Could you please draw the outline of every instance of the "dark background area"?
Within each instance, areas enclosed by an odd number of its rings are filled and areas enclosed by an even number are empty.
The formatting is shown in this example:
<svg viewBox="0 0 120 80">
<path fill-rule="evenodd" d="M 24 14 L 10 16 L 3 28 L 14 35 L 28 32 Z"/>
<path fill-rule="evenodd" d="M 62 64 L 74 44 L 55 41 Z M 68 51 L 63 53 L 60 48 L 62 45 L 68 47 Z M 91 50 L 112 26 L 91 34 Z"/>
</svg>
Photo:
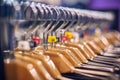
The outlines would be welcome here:
<svg viewBox="0 0 120 80">
<path fill-rule="evenodd" d="M 108 12 L 109 11 L 113 13 L 114 13 L 115 17 L 115 18 L 112 24 L 111 28 L 116 30 L 120 31 L 120 0 L 74 0 L 74 4 L 72 1 L 66 0 L 62 0 L 61 6 L 62 5 L 63 6 L 77 8 L 83 9 L 87 9 L 101 11 Z"/>
</svg>

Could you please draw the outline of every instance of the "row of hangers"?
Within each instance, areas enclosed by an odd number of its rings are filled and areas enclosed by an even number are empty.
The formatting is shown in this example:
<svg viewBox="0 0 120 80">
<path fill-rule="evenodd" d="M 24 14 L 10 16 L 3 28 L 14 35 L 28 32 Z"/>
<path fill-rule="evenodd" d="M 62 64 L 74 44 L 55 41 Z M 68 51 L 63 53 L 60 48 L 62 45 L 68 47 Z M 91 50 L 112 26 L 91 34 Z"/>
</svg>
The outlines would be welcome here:
<svg viewBox="0 0 120 80">
<path fill-rule="evenodd" d="M 15 52 L 15 57 L 16 57 L 15 61 L 17 65 L 20 65 L 19 62 L 20 64 L 19 60 L 21 60 L 24 64 L 24 62 L 28 62 L 32 64 L 36 68 L 36 72 L 40 73 L 39 74 L 40 79 L 39 79 L 36 77 L 34 77 L 34 79 L 29 76 L 27 77 L 24 71 L 24 75 L 23 73 L 23 69 L 19 71 L 19 67 L 14 67 L 16 70 L 18 74 L 18 76 L 17 77 L 14 73 L 14 77 L 15 79 L 15 75 L 18 79 L 19 80 L 29 78 L 33 80 L 38 80 L 43 79 L 43 80 L 47 79 L 51 80 L 53 79 L 49 76 L 51 75 L 54 79 L 59 79 L 64 80 L 66 78 L 61 77 L 61 74 L 59 73 L 76 73 L 81 75 L 82 76 L 88 76 L 86 77 L 88 80 L 88 77 L 96 78 L 102 80 L 100 79 L 105 79 L 100 77 L 101 76 L 110 77 L 109 80 L 111 77 L 110 78 L 111 75 L 113 80 L 117 80 L 115 74 L 113 79 L 113 73 L 116 74 L 116 71 L 119 76 L 119 63 L 118 65 L 119 59 L 119 53 L 111 52 L 105 53 L 100 55 L 101 52 L 98 51 L 102 51 L 101 48 L 104 48 L 101 46 L 99 47 L 94 44 L 92 47 L 89 47 L 86 48 L 85 45 L 79 44 L 83 46 L 79 46 L 78 47 L 78 42 L 76 45 L 74 42 L 74 44 L 67 42 L 69 43 L 64 43 L 67 45 L 60 45 L 58 42 L 58 46 L 57 46 L 54 48 L 48 48 L 48 50 L 44 52 L 43 53 L 43 48 L 42 50 L 41 46 L 36 47 L 36 49 L 32 51 L 25 51 L 24 53 L 20 50 Z M 91 56 L 90 53 L 85 54 L 85 52 L 89 51 L 89 48 L 92 48 L 92 50 L 97 50 L 93 52 L 98 55 L 96 57 L 92 59 L 93 58 L 87 59 L 85 55 L 89 55 L 89 57 Z M 81 50 L 80 50 L 81 48 L 79 47 L 83 47 L 84 46 L 85 47 Z M 32 75 L 35 75 L 34 71 L 33 73 L 32 71 Z M 40 66 L 40 62 L 39 62 L 40 60 L 42 64 Z M 66 46 L 68 45 L 66 44 L 72 45 L 70 46 Z M 109 57 L 109 54 L 112 54 L 112 56 L 110 55 Z M 91 42 L 92 41 L 90 41 L 89 46 Z M 23 68 L 27 68 L 26 66 Z M 78 78 L 76 79 L 80 79 L 82 78 Z M 97 52 L 99 52 L 99 55 L 98 54 Z M 101 44 L 101 42 L 98 43 Z M 94 48 L 97 47 L 99 48 Z M 39 64 L 36 63 L 38 62 Z M 113 62 L 115 63 L 110 63 Z M 109 33 L 108 35 L 110 35 Z M 18 59 L 18 63 L 17 61 Z M 23 65 L 22 63 L 21 65 Z M 13 68 L 13 66 L 11 67 Z M 48 72 L 46 72 L 47 70 Z M 21 71 L 21 75 L 20 73 Z M 49 74 L 47 73 L 49 72 Z M 83 79 L 85 79 L 84 77 Z M 105 80 L 107 80 L 106 78 Z M 47 69 L 44 69 L 45 68 Z M 41 72 L 42 71 L 44 72 Z M 11 72 L 10 73 L 11 75 Z M 35 79 L 36 78 L 38 79 Z"/>
<path fill-rule="evenodd" d="M 94 11 L 73 9 L 48 5 L 38 3 L 30 2 L 32 3 L 24 2 L 24 6 L 22 1 L 21 4 L 23 4 L 18 7 L 22 7 L 17 11 L 14 10 L 14 13 L 18 11 L 17 18 L 16 16 L 12 16 L 13 22 L 15 18 L 18 24 L 14 23 L 16 27 L 16 32 L 20 32 L 21 27 L 27 27 L 23 29 L 23 31 L 22 36 L 16 36 L 19 40 L 15 42 L 17 42 L 16 47 L 14 51 L 5 51 L 5 64 L 6 70 L 7 80 L 27 80 L 25 79 L 32 80 L 52 80 L 56 79 L 61 80 L 78 80 L 82 79 L 84 80 L 88 79 L 103 80 L 119 80 L 120 75 L 120 64 L 119 57 L 120 59 L 119 48 L 119 34 L 117 31 L 105 32 L 104 30 L 104 32 L 100 34 L 99 29 L 100 31 L 99 27 L 105 29 L 110 23 L 113 18 L 112 14 Z M 78 38 L 77 42 L 75 42 L 75 36 L 73 36 L 73 32 L 75 32 L 80 29 L 84 32 L 87 28 L 88 30 L 92 27 L 91 26 L 97 31 L 95 36 L 94 34 L 88 35 L 82 38 Z M 40 38 L 39 35 L 41 33 L 43 34 L 43 38 Z M 43 31 L 39 31 L 41 28 Z"/>
</svg>

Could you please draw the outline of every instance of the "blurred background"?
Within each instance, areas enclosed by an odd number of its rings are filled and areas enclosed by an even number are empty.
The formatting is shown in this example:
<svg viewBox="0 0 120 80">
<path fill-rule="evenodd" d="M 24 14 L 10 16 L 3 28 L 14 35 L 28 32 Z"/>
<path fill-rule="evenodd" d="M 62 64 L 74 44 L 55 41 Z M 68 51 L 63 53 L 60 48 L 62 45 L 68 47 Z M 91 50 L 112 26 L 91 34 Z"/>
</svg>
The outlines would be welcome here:
<svg viewBox="0 0 120 80">
<path fill-rule="evenodd" d="M 105 11 L 103 12 L 108 11 L 109 11 L 113 13 L 115 16 L 114 22 L 112 23 L 113 25 L 109 27 L 116 30 L 119 30 L 120 32 L 120 0 L 41 0 L 41 2 L 48 4 L 57 5 L 61 6 L 74 8 L 87 9 L 101 11 Z"/>
</svg>

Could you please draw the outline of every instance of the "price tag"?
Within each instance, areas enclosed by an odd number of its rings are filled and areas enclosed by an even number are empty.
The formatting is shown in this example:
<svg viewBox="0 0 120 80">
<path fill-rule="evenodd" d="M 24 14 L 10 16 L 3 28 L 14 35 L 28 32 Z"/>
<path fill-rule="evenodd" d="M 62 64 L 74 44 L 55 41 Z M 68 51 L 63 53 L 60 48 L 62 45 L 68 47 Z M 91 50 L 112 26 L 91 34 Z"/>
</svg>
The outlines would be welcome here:
<svg viewBox="0 0 120 80">
<path fill-rule="evenodd" d="M 68 39 L 68 37 L 64 36 L 62 36 L 62 40 L 64 41 L 67 41 Z"/>
<path fill-rule="evenodd" d="M 97 36 L 101 35 L 102 31 L 101 33 L 101 29 L 97 28 L 96 28 L 95 32 L 95 36 Z"/>
<path fill-rule="evenodd" d="M 37 45 L 41 44 L 40 43 L 40 38 L 38 36 L 34 36 L 33 35 L 32 40 L 36 42 Z"/>
<path fill-rule="evenodd" d="M 30 50 L 30 45 L 28 41 L 19 41 L 18 44 L 18 48 L 22 50 Z"/>
<path fill-rule="evenodd" d="M 57 40 L 56 36 L 48 36 L 48 42 L 51 42 L 49 43 L 53 42 L 57 42 Z"/>
<path fill-rule="evenodd" d="M 79 33 L 77 32 L 72 32 L 73 34 L 73 38 L 74 42 L 79 42 L 80 36 L 79 38 Z"/>
<path fill-rule="evenodd" d="M 65 32 L 65 36 L 69 39 L 72 39 L 73 37 L 73 36 L 72 32 Z"/>
</svg>

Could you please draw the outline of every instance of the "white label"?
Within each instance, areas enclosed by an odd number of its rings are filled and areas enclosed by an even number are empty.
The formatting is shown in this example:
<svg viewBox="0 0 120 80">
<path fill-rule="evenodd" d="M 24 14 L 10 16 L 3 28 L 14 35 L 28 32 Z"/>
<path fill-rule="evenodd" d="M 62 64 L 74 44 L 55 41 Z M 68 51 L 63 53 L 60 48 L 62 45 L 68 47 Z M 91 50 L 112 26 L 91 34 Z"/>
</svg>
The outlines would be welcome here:
<svg viewBox="0 0 120 80">
<path fill-rule="evenodd" d="M 75 32 L 72 32 L 74 37 L 74 42 L 79 42 L 79 33 Z"/>
<path fill-rule="evenodd" d="M 30 50 L 30 45 L 28 41 L 19 41 L 18 44 L 18 48 L 24 50 Z"/>
</svg>

